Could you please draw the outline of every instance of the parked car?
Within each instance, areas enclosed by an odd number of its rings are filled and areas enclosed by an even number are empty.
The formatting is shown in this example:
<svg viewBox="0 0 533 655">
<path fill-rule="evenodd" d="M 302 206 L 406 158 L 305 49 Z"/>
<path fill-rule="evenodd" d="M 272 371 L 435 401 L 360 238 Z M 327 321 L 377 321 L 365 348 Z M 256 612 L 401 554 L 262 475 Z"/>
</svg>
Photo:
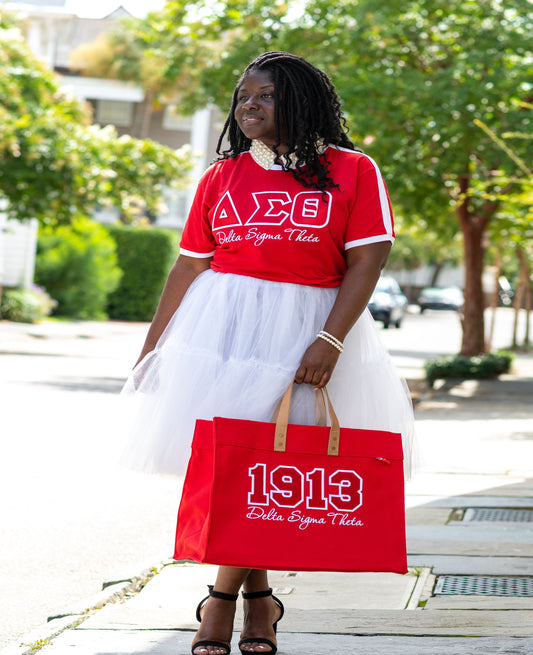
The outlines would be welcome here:
<svg viewBox="0 0 533 655">
<path fill-rule="evenodd" d="M 464 303 L 464 298 L 461 289 L 457 287 L 447 287 L 443 288 L 433 287 L 427 287 L 422 290 L 418 298 L 418 303 L 422 314 L 426 309 L 443 310 L 457 310 L 461 309 Z"/>
<path fill-rule="evenodd" d="M 407 297 L 403 294 L 399 285 L 395 279 L 389 276 L 381 276 L 369 302 L 368 307 L 374 319 L 383 323 L 383 328 L 388 328 L 391 323 L 397 328 L 399 328 L 407 309 L 408 302 Z"/>
</svg>

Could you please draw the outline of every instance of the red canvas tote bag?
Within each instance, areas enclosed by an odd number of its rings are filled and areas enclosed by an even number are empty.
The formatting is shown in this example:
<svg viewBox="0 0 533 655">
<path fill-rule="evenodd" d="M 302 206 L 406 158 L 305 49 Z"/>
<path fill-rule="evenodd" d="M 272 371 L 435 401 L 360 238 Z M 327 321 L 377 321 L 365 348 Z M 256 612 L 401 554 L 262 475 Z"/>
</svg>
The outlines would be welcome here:
<svg viewBox="0 0 533 655">
<path fill-rule="evenodd" d="M 178 516 L 174 558 L 235 567 L 303 571 L 355 571 L 407 572 L 402 442 L 400 434 L 373 430 L 340 428 L 328 396 L 331 427 L 288 424 L 292 384 L 282 399 L 276 423 L 224 418 L 197 421 Z"/>
</svg>

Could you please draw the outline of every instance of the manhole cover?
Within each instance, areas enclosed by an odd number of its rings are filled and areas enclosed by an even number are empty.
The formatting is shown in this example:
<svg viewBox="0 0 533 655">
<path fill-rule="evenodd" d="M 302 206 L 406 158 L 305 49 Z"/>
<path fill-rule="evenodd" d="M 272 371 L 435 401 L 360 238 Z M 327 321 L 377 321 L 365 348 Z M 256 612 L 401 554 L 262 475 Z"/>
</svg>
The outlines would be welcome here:
<svg viewBox="0 0 533 655">
<path fill-rule="evenodd" d="M 464 514 L 463 521 L 478 522 L 482 521 L 501 522 L 533 522 L 533 510 L 529 509 L 511 509 L 489 508 L 467 508 Z"/>
<path fill-rule="evenodd" d="M 444 575 L 438 577 L 434 593 L 436 595 L 477 595 L 498 596 L 521 597 L 533 597 L 533 577 L 527 577 L 511 576 L 507 577 L 485 576 L 462 576 Z"/>
</svg>

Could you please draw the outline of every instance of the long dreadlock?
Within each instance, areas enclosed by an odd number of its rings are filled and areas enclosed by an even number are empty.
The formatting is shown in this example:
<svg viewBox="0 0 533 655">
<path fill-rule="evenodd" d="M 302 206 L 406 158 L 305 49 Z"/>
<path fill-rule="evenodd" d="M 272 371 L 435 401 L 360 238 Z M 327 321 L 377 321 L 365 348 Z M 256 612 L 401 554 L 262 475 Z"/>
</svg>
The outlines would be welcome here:
<svg viewBox="0 0 533 655">
<path fill-rule="evenodd" d="M 317 145 L 321 142 L 354 150 L 354 146 L 347 135 L 346 122 L 341 109 L 341 103 L 334 86 L 326 74 L 301 57 L 283 52 L 268 52 L 259 56 L 247 66 L 234 91 L 232 104 L 217 146 L 219 160 L 233 158 L 250 149 L 251 140 L 246 138 L 238 126 L 234 116 L 240 86 L 248 74 L 259 70 L 270 72 L 275 90 L 275 112 L 276 142 L 273 149 L 282 164 L 302 185 L 322 190 L 338 186 L 329 175 L 329 162 L 324 154 L 321 158 Z M 287 156 L 294 154 L 297 166 L 290 168 L 288 158 L 280 157 L 277 148 L 280 144 L 280 117 L 286 136 Z M 223 138 L 227 134 L 229 149 L 222 150 Z"/>
</svg>

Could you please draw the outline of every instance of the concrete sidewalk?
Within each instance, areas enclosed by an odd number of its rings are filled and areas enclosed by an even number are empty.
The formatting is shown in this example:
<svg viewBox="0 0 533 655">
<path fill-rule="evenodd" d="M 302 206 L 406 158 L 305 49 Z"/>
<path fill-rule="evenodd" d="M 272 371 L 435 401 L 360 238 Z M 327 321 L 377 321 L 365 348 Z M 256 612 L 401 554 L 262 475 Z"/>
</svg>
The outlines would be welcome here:
<svg viewBox="0 0 533 655">
<path fill-rule="evenodd" d="M 488 477 L 421 474 L 408 485 L 407 531 L 410 573 L 405 576 L 369 573 L 271 573 L 271 585 L 286 607 L 286 614 L 278 629 L 279 655 L 297 653 L 322 654 L 328 652 L 374 655 L 411 654 L 423 655 L 495 653 L 524 654 L 533 652 L 533 597 L 453 594 L 445 595 L 435 594 L 435 583 L 445 575 L 501 577 L 512 576 L 533 583 L 533 526 L 525 523 L 490 523 L 459 520 L 464 509 L 478 507 L 533 508 L 533 472 L 529 478 L 518 475 Z M 75 649 L 81 655 L 132 653 L 156 653 L 160 655 L 184 655 L 190 651 L 190 643 L 197 626 L 194 617 L 194 609 L 207 584 L 214 580 L 215 566 L 166 563 L 137 594 L 128 594 L 128 580 L 109 587 L 104 594 L 116 594 L 116 602 L 108 602 L 102 609 L 70 608 L 70 615 L 53 619 L 44 631 L 38 631 L 24 639 L 24 646 L 14 646 L 2 651 L 2 655 L 27 653 L 31 647 L 42 645 L 42 655 L 62 655 Z M 241 625 L 242 614 L 239 606 L 235 626 Z M 233 648 L 237 652 L 238 633 L 234 633 Z"/>
<path fill-rule="evenodd" d="M 423 446 L 435 438 L 433 454 L 407 486 L 406 507 L 409 574 L 271 573 L 271 584 L 287 609 L 278 629 L 279 655 L 328 653 L 378 655 L 473 655 L 478 653 L 533 654 L 533 416 L 533 356 L 518 355 L 514 372 L 495 381 L 467 382 L 426 395 L 415 409 L 422 428 Z M 152 570 L 122 572 L 96 597 L 57 613 L 56 617 L 4 650 L 0 655 L 22 655 L 38 649 L 44 655 L 62 655 L 75 649 L 79 655 L 109 655 L 146 653 L 186 655 L 197 626 L 193 611 L 214 577 L 214 567 L 168 561 L 154 562 Z M 237 630 L 243 617 L 239 606 L 235 623 Z M 234 633 L 233 652 L 237 652 L 238 632 Z M 480 515 L 478 509 L 491 510 Z"/>
</svg>

